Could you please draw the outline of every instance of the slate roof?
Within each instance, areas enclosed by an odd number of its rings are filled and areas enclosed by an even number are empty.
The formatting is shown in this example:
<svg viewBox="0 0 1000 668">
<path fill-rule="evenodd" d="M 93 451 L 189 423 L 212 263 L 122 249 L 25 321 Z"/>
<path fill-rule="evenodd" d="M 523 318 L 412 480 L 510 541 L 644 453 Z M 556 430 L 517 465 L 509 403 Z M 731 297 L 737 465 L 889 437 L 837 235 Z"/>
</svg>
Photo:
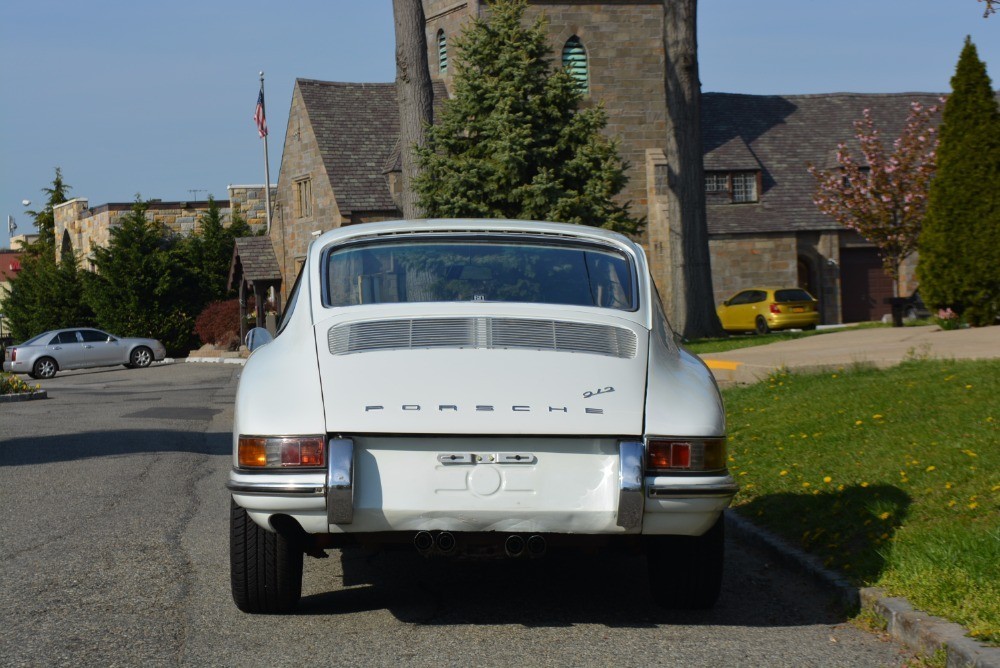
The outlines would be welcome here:
<svg viewBox="0 0 1000 668">
<path fill-rule="evenodd" d="M 395 211 L 397 206 L 390 193 L 384 172 L 398 161 L 398 149 L 393 156 L 400 130 L 395 83 L 351 83 L 296 79 L 298 87 L 341 213 L 347 215 L 359 211 Z M 447 91 L 442 82 L 434 82 L 435 103 L 447 98 Z"/>
<path fill-rule="evenodd" d="M 928 106 L 938 104 L 941 93 L 863 94 L 842 93 L 818 95 L 763 96 L 705 92 L 702 98 L 703 145 L 706 170 L 735 170 L 754 169 L 753 162 L 760 165 L 763 183 L 757 204 L 708 204 L 707 209 L 709 233 L 714 234 L 836 230 L 841 228 L 834 220 L 820 213 L 812 202 L 816 181 L 806 172 L 809 162 L 825 169 L 831 167 L 838 143 L 845 141 L 858 156 L 857 142 L 853 138 L 853 122 L 861 118 L 866 108 L 871 110 L 877 125 L 888 141 L 898 136 L 905 122 L 911 100 Z"/>
<path fill-rule="evenodd" d="M 230 271 L 229 284 L 232 288 L 237 268 L 241 266 L 243 279 L 250 283 L 281 282 L 282 278 L 278 262 L 270 238 L 262 237 L 243 237 L 235 239 L 234 256 Z"/>
</svg>

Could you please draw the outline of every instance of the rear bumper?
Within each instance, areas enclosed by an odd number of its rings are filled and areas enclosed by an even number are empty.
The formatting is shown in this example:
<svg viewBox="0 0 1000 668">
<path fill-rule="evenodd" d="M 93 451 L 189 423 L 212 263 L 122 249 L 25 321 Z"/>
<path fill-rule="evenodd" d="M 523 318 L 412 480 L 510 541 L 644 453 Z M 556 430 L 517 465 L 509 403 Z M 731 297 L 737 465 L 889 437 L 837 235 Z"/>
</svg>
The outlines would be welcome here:
<svg viewBox="0 0 1000 668">
<path fill-rule="evenodd" d="M 328 470 L 294 474 L 279 473 L 267 474 L 232 471 L 227 485 L 237 504 L 247 509 L 254 521 L 268 529 L 273 515 L 286 515 L 296 520 L 306 533 L 319 534 L 437 531 L 466 532 L 521 532 L 567 534 L 662 534 L 701 535 L 730 503 L 738 488 L 729 474 L 705 476 L 645 476 L 642 471 L 642 443 L 620 441 L 617 456 L 603 457 L 603 479 L 584 496 L 567 494 L 564 504 L 543 503 L 530 493 L 512 497 L 461 494 L 453 490 L 438 490 L 434 497 L 414 491 L 403 496 L 410 502 L 400 504 L 398 490 L 386 489 L 369 472 L 355 470 L 356 453 L 351 439 L 330 440 Z M 447 503 L 438 502 L 441 495 L 455 500 Z M 367 451 L 360 459 L 371 458 Z"/>
<path fill-rule="evenodd" d="M 798 328 L 816 325 L 819 323 L 819 313 L 814 311 L 812 312 L 796 313 L 768 314 L 767 317 L 768 326 L 772 329 L 783 329 Z"/>
</svg>

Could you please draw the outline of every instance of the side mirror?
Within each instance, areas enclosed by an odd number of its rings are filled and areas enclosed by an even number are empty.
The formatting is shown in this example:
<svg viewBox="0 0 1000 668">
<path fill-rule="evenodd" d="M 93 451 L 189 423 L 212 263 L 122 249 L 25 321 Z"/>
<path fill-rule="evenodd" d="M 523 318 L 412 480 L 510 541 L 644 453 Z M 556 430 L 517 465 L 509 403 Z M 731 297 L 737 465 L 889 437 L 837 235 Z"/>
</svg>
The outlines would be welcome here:
<svg viewBox="0 0 1000 668">
<path fill-rule="evenodd" d="M 269 331 L 261 327 L 256 327 L 247 332 L 245 340 L 245 344 L 248 350 L 252 352 L 258 348 L 271 342 L 273 338 Z"/>
</svg>

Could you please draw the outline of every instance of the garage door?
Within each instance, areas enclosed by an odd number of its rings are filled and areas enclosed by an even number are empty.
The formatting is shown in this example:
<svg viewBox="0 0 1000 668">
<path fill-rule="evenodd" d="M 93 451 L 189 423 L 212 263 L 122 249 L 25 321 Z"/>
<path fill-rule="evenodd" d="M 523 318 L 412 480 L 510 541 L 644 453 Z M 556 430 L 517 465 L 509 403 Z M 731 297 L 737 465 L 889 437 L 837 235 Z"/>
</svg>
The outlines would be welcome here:
<svg viewBox="0 0 1000 668">
<path fill-rule="evenodd" d="M 885 315 L 891 313 L 891 306 L 885 301 L 893 296 L 893 287 L 892 280 L 884 271 L 876 249 L 872 248 L 858 248 L 854 249 L 841 249 L 841 297 L 843 322 L 854 322 L 879 320 Z"/>
</svg>

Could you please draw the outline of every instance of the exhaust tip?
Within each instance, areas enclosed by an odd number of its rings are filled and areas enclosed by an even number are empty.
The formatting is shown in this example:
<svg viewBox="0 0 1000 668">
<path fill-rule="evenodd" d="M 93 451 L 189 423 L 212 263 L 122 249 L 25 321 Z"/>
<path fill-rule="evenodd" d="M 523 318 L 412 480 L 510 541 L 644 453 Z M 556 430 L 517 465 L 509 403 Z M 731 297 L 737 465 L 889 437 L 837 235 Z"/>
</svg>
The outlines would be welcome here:
<svg viewBox="0 0 1000 668">
<path fill-rule="evenodd" d="M 528 553 L 533 557 L 539 557 L 544 555 L 547 549 L 546 539 L 540 535 L 532 535 L 527 541 L 527 545 L 526 545 Z"/>
<path fill-rule="evenodd" d="M 449 532 L 442 532 L 438 534 L 436 542 L 439 551 L 446 554 L 451 552 L 455 549 L 457 542 L 453 534 Z"/>
<path fill-rule="evenodd" d="M 525 548 L 525 541 L 520 535 L 510 535 L 505 542 L 505 552 L 510 557 L 517 557 L 521 555 Z"/>
<path fill-rule="evenodd" d="M 433 547 L 434 541 L 433 537 L 428 531 L 420 531 L 415 534 L 413 541 L 415 547 L 419 552 L 424 553 L 428 552 Z"/>
</svg>

